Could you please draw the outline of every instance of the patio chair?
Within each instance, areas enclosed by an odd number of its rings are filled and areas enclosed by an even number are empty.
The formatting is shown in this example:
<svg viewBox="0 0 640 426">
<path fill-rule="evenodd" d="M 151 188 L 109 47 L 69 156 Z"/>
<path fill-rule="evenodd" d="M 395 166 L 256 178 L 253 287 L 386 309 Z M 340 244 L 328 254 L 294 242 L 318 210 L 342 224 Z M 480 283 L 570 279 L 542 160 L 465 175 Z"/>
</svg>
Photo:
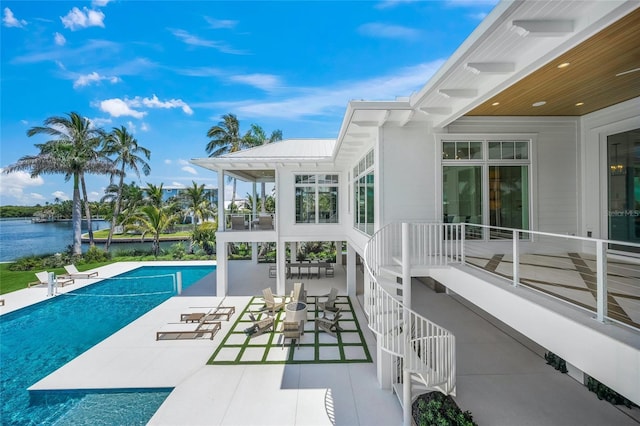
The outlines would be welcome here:
<svg viewBox="0 0 640 426">
<path fill-rule="evenodd" d="M 182 313 L 180 317 L 180 321 L 189 322 L 211 322 L 223 318 L 228 322 L 230 318 L 235 312 L 235 306 L 219 306 L 208 310 L 206 313 L 204 310 L 195 310 L 191 312 Z"/>
<path fill-rule="evenodd" d="M 221 328 L 221 322 L 198 322 L 196 323 L 183 323 L 169 324 L 162 329 L 156 332 L 156 340 L 168 340 L 189 339 L 193 339 L 210 335 L 210 339 L 212 340 L 216 334 Z"/>
<path fill-rule="evenodd" d="M 304 288 L 304 283 L 299 282 L 295 282 L 297 283 L 294 283 L 294 288 L 291 293 L 290 298 L 291 302 L 301 302 L 306 303 L 306 298 L 307 294 L 305 289 Z"/>
<path fill-rule="evenodd" d="M 324 310 L 332 311 L 336 311 L 335 303 L 337 298 L 338 290 L 334 288 L 331 288 L 330 293 L 320 297 L 327 297 L 327 301 L 319 302 L 318 301 L 317 306 L 320 311 L 326 311 Z"/>
<path fill-rule="evenodd" d="M 281 328 L 282 336 L 282 348 L 284 348 L 285 343 L 286 339 L 292 339 L 292 345 L 295 338 L 299 349 L 301 337 L 304 332 L 304 325 L 303 321 L 298 322 L 292 321 L 284 321 L 282 324 L 282 330 Z"/>
<path fill-rule="evenodd" d="M 49 275 L 49 271 L 42 271 L 35 274 L 38 280 L 33 282 L 28 283 L 28 287 L 39 285 L 48 285 Z M 61 276 L 56 279 L 57 284 L 62 287 L 66 284 L 70 284 L 74 283 L 74 278 L 66 278 Z"/>
<path fill-rule="evenodd" d="M 231 229 L 234 230 L 245 230 L 245 221 L 243 216 L 231 216 Z"/>
<path fill-rule="evenodd" d="M 285 306 L 286 302 L 282 296 L 282 301 L 276 301 L 276 297 L 273 294 L 270 287 L 263 290 L 263 296 L 265 304 L 266 309 L 270 311 L 273 315 L 280 310 Z"/>
<path fill-rule="evenodd" d="M 89 278 L 98 276 L 98 272 L 97 271 L 91 272 L 79 272 L 75 265 L 72 264 L 64 266 L 64 267 L 67 273 L 67 274 L 62 277 L 75 278 Z"/>
<path fill-rule="evenodd" d="M 315 331 L 317 332 L 321 330 L 337 338 L 337 332 L 343 331 L 343 329 L 339 327 L 339 321 L 341 317 L 340 309 L 338 309 L 332 317 L 320 317 L 315 319 Z"/>
<path fill-rule="evenodd" d="M 273 329 L 275 319 L 274 317 L 266 316 L 266 318 L 259 320 L 254 317 L 253 313 L 249 313 L 250 321 L 254 322 L 252 326 L 243 331 L 251 338 L 258 336 L 268 331 Z"/>
<path fill-rule="evenodd" d="M 273 218 L 270 216 L 259 216 L 258 219 L 258 225 L 259 229 L 268 230 L 273 229 Z"/>
</svg>

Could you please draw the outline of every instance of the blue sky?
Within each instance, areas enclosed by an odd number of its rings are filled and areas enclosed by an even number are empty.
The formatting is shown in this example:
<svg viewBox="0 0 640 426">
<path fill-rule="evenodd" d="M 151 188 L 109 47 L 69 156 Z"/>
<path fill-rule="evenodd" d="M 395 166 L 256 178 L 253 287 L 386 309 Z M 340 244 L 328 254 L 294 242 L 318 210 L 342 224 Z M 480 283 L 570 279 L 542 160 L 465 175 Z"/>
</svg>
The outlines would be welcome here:
<svg viewBox="0 0 640 426">
<path fill-rule="evenodd" d="M 390 100 L 416 92 L 468 36 L 495 5 L 496 0 L 388 1 L 120 1 L 96 0 L 92 2 L 40 1 L 2 1 L 0 105 L 0 169 L 17 161 L 22 156 L 39 152 L 33 145 L 47 140 L 43 136 L 26 137 L 27 129 L 41 125 L 46 118 L 76 111 L 107 131 L 124 124 L 140 144 L 151 150 L 151 174 L 138 179 L 131 173 L 126 182 L 189 186 L 193 182 L 218 185 L 214 173 L 187 163 L 190 158 L 206 157 L 207 131 L 227 113 L 237 114 L 243 134 L 254 122 L 269 132 L 280 128 L 285 138 L 336 138 L 349 99 Z M 73 187 L 60 176 L 44 176 L 33 180 L 26 173 L 0 174 L 0 205 L 33 205 L 71 197 Z M 87 181 L 91 199 L 99 200 L 109 182 L 108 177 L 90 176 Z M 239 196 L 244 196 L 249 187 L 239 187 Z"/>
</svg>

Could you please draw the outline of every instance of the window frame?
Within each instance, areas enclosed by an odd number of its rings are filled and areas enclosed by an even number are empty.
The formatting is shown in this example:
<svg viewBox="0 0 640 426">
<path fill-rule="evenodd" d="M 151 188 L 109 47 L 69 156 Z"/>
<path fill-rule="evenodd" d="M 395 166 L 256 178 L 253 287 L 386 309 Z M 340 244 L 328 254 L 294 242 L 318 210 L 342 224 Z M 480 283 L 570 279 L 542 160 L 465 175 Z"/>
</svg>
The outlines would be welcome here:
<svg viewBox="0 0 640 426">
<path fill-rule="evenodd" d="M 312 173 L 294 173 L 294 223 L 298 225 L 329 224 L 340 224 L 340 174 L 333 172 L 320 173 L 314 172 Z M 306 194 L 313 194 L 313 220 L 299 221 L 298 200 L 298 190 L 302 188 L 313 188 L 313 191 L 306 192 Z M 321 194 L 335 194 L 335 207 L 332 212 L 335 217 L 335 221 L 321 221 L 320 214 L 320 200 Z M 329 188 L 329 191 L 320 191 L 320 188 Z"/>
</svg>

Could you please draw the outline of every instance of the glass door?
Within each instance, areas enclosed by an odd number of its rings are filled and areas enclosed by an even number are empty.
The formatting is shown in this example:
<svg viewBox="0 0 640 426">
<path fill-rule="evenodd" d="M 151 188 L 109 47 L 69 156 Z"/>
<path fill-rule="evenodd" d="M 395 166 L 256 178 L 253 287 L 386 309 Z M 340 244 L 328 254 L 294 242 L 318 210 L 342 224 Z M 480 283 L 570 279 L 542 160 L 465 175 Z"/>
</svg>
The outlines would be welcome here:
<svg viewBox="0 0 640 426">
<path fill-rule="evenodd" d="M 609 239 L 636 243 L 640 243 L 640 128 L 607 137 L 608 181 L 608 221 Z M 629 247 L 618 245 L 612 245 L 612 249 L 625 250 L 629 251 Z"/>
</svg>

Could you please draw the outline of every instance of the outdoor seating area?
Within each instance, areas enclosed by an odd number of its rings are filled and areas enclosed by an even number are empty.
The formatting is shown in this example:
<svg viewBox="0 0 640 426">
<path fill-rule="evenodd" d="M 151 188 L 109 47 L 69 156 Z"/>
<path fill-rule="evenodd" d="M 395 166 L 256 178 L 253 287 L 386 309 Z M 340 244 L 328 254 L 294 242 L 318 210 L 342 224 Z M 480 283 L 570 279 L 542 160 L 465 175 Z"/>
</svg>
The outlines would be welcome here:
<svg viewBox="0 0 640 426">
<path fill-rule="evenodd" d="M 48 285 L 49 277 L 49 271 L 43 271 L 35 273 L 37 281 L 32 282 L 28 283 L 28 287 L 40 285 Z M 56 284 L 62 287 L 67 284 L 74 284 L 74 278 L 67 278 L 64 276 L 58 276 L 56 279 Z"/>
<path fill-rule="evenodd" d="M 287 302 L 305 304 L 306 321 L 290 320 L 289 313 L 284 309 L 279 309 L 273 315 L 264 309 L 264 298 L 257 296 L 251 299 L 209 360 L 209 364 L 233 365 L 237 364 L 328 363 L 342 362 L 347 363 L 372 362 L 365 339 L 348 296 L 336 296 L 335 305 L 339 309 L 337 313 L 324 313 L 318 309 L 316 301 L 325 297 L 319 296 L 306 296 L 306 302 Z"/>
<path fill-rule="evenodd" d="M 156 340 L 178 340 L 204 338 L 207 335 L 211 341 L 221 328 L 221 323 L 218 321 L 210 322 L 200 321 L 198 322 L 185 322 L 168 324 L 160 330 L 156 331 Z"/>
</svg>

